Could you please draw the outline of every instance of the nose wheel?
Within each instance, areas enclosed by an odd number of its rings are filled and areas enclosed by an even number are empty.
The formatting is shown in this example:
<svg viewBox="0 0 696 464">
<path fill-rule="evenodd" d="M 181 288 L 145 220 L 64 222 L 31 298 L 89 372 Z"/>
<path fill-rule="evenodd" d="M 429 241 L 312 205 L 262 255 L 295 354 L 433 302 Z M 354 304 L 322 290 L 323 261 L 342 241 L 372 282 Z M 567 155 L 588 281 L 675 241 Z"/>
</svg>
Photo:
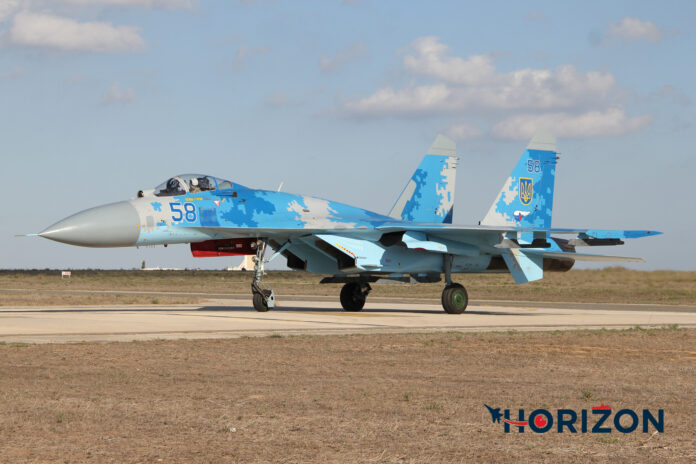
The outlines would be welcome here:
<svg viewBox="0 0 696 464">
<path fill-rule="evenodd" d="M 267 311 L 275 306 L 275 298 L 273 290 L 269 289 L 263 289 L 261 286 L 261 279 L 264 274 L 265 254 L 267 247 L 265 239 L 258 244 L 256 257 L 254 259 L 254 275 L 251 285 L 253 306 L 256 311 L 263 312 Z"/>
<path fill-rule="evenodd" d="M 442 293 L 442 305 L 444 310 L 449 314 L 460 314 L 464 312 L 468 304 L 468 295 L 466 289 L 461 285 L 457 283 L 451 283 L 446 286 Z"/>
<path fill-rule="evenodd" d="M 255 310 L 261 312 L 265 312 L 274 307 L 275 299 L 274 295 L 272 290 L 261 290 L 261 292 L 254 292 L 252 302 Z"/>
</svg>

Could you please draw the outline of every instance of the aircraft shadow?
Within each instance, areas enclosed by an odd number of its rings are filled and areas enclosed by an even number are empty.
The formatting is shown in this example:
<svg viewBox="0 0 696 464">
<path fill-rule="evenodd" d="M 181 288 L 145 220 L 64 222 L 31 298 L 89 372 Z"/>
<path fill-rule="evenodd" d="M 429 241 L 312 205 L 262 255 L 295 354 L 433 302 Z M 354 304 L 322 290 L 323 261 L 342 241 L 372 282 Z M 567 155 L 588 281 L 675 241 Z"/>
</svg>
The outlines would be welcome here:
<svg viewBox="0 0 696 464">
<path fill-rule="evenodd" d="M 0 310 L 0 314 L 10 315 L 14 314 L 21 315 L 47 313 L 111 313 L 164 312 L 191 313 L 207 312 L 234 313 L 257 313 L 250 304 L 249 306 L 206 306 L 194 308 L 170 308 L 166 307 L 158 308 L 69 308 L 17 310 Z M 291 312 L 314 313 L 338 313 L 348 315 L 356 315 L 365 314 L 376 315 L 381 313 L 400 314 L 444 314 L 443 310 L 411 309 L 373 309 L 367 308 L 357 313 L 346 312 L 339 308 L 304 307 L 300 306 L 285 306 L 274 308 L 268 312 L 274 313 Z M 467 310 L 462 316 L 470 314 L 482 315 L 505 316 L 515 315 L 520 316 L 533 316 L 533 313 L 516 313 L 496 311 Z"/>
<path fill-rule="evenodd" d="M 366 314 L 375 315 L 383 313 L 408 314 L 444 314 L 444 310 L 410 309 L 373 309 L 367 308 L 359 312 L 351 313 L 338 308 L 305 307 L 297 306 L 285 306 L 274 308 L 268 312 L 292 312 L 315 313 L 338 313 L 348 315 L 354 314 L 355 315 Z M 245 312 L 256 312 L 253 308 L 244 306 L 207 306 L 196 309 L 195 311 L 224 312 L 236 311 Z M 526 316 L 533 315 L 533 313 L 517 313 L 494 311 L 467 310 L 462 316 L 469 314 L 484 315 L 522 315 Z"/>
</svg>

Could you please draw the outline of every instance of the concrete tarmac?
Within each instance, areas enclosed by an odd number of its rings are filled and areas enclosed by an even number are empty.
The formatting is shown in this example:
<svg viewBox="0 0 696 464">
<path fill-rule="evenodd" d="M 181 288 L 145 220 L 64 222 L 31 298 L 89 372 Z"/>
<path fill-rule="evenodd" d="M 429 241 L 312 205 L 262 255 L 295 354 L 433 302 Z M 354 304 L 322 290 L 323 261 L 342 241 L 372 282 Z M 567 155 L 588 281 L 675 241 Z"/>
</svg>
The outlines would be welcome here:
<svg viewBox="0 0 696 464">
<path fill-rule="evenodd" d="M 50 343 L 92 341 L 125 341 L 159 339 L 231 338 L 247 336 L 294 335 L 309 334 L 320 335 L 362 333 L 386 333 L 443 331 L 558 330 L 671 326 L 696 327 L 696 308 L 675 306 L 673 311 L 662 306 L 593 304 L 576 305 L 563 303 L 531 303 L 510 305 L 494 303 L 472 305 L 461 315 L 446 315 L 439 304 L 406 302 L 402 299 L 368 301 L 364 310 L 358 313 L 344 312 L 337 301 L 318 301 L 314 299 L 297 297 L 280 301 L 280 306 L 266 313 L 255 312 L 251 306 L 250 297 L 236 299 L 211 299 L 200 305 L 157 305 L 34 307 L 0 307 L 0 342 Z"/>
</svg>

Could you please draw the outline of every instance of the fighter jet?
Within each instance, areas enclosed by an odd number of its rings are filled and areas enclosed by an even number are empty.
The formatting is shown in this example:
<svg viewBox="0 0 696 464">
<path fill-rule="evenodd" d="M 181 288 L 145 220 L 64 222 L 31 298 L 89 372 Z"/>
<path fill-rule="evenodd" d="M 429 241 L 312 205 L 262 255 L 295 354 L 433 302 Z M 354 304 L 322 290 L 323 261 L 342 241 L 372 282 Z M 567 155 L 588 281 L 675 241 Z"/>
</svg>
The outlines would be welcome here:
<svg viewBox="0 0 696 464">
<path fill-rule="evenodd" d="M 442 305 L 447 314 L 461 314 L 468 307 L 467 289 L 452 280 L 454 274 L 479 273 L 510 273 L 517 284 L 540 280 L 545 272 L 570 270 L 575 261 L 643 261 L 638 258 L 596 255 L 576 252 L 576 246 L 622 245 L 626 239 L 656 235 L 661 232 L 646 230 L 600 230 L 551 227 L 555 174 L 558 161 L 555 137 L 542 133 L 533 138 L 484 217 L 477 225 L 452 225 L 457 159 L 455 143 L 442 135 L 438 136 L 388 213 L 383 214 L 316 197 L 250 188 L 235 182 L 207 175 L 189 174 L 175 176 L 153 189 L 139 191 L 136 198 L 86 210 L 57 222 L 36 235 L 67 244 L 89 247 L 118 247 L 189 244 L 194 257 L 245 255 L 255 255 L 255 267 L 251 284 L 253 307 L 260 312 L 275 306 L 275 294 L 261 285 L 265 265 L 280 255 L 284 256 L 290 269 L 328 275 L 320 283 L 343 283 L 339 301 L 346 311 L 362 311 L 373 283 L 381 279 L 403 282 L 440 282 L 444 274 Z M 270 258 L 265 258 L 268 249 L 275 250 Z"/>
</svg>

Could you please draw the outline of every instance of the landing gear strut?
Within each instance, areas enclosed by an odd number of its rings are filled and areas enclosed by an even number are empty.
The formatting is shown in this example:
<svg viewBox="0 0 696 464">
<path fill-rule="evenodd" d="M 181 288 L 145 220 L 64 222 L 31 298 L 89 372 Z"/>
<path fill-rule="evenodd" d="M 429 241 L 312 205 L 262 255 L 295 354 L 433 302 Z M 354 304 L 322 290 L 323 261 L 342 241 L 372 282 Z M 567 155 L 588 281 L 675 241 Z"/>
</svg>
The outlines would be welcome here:
<svg viewBox="0 0 696 464">
<path fill-rule="evenodd" d="M 273 291 L 270 289 L 263 289 L 261 286 L 261 279 L 264 274 L 265 254 L 267 248 L 267 244 L 266 240 L 261 240 L 257 247 L 257 252 L 254 261 L 254 274 L 251 286 L 253 297 L 253 303 L 254 309 L 260 312 L 265 312 L 274 307 L 275 305 L 275 297 Z"/>
<path fill-rule="evenodd" d="M 365 282 L 349 282 L 342 287 L 340 294 L 340 302 L 345 311 L 357 312 L 362 310 L 366 301 L 367 296 L 371 290 L 371 288 L 369 284 Z"/>
<path fill-rule="evenodd" d="M 445 289 L 443 290 L 441 300 L 443 308 L 448 314 L 460 314 L 464 312 L 468 304 L 468 295 L 466 289 L 460 284 L 452 282 L 451 277 L 452 255 L 445 254 L 443 258 L 443 268 L 445 275 Z"/>
</svg>

